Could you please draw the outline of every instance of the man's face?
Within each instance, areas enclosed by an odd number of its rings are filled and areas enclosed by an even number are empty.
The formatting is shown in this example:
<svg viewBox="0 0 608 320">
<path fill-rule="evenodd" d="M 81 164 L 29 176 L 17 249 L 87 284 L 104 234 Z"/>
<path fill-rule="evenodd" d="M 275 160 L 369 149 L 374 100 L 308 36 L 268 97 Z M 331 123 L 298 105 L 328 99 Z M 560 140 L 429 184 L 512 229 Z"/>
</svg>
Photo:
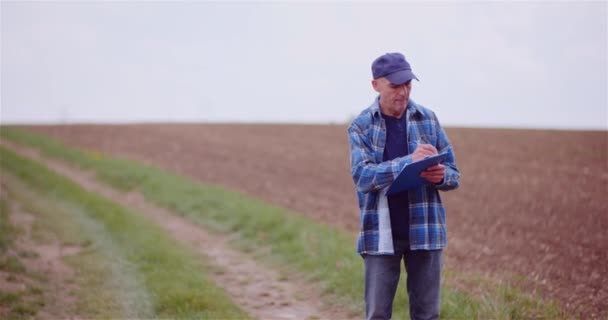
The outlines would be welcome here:
<svg viewBox="0 0 608 320">
<path fill-rule="evenodd" d="M 396 117 L 400 117 L 404 111 L 408 103 L 411 90 L 411 80 L 404 83 L 405 84 L 397 85 L 392 84 L 385 78 L 381 78 L 371 81 L 374 88 L 380 95 L 380 105 L 383 113 Z"/>
</svg>

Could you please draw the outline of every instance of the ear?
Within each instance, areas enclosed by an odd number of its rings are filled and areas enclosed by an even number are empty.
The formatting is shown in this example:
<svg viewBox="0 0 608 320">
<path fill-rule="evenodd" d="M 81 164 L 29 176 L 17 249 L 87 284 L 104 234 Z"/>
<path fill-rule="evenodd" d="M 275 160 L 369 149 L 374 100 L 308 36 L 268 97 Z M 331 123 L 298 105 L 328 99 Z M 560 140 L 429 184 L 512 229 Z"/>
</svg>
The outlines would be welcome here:
<svg viewBox="0 0 608 320">
<path fill-rule="evenodd" d="M 372 80 L 371 83 L 373 88 L 376 92 L 380 92 L 379 90 L 379 86 L 380 84 L 378 80 L 376 79 Z"/>
</svg>

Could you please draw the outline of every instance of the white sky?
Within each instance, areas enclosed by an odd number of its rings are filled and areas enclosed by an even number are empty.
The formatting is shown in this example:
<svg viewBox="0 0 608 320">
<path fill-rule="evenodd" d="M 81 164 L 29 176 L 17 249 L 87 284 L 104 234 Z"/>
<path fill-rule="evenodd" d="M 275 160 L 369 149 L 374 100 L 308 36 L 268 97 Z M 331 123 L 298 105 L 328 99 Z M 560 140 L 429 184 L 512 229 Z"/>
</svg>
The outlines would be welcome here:
<svg viewBox="0 0 608 320">
<path fill-rule="evenodd" d="M 185 1 L 179 2 L 17 2 L 1 1 L 1 123 L 186 121 L 191 122 L 293 122 L 344 123 L 370 104 L 376 95 L 370 86 L 372 60 L 383 53 L 398 51 L 404 53 L 421 81 L 414 83 L 412 95 L 414 100 L 434 110 L 444 125 L 469 126 L 608 129 L 607 1 L 519 2 L 512 1 L 478 2 L 237 2 L 221 3 Z"/>
</svg>

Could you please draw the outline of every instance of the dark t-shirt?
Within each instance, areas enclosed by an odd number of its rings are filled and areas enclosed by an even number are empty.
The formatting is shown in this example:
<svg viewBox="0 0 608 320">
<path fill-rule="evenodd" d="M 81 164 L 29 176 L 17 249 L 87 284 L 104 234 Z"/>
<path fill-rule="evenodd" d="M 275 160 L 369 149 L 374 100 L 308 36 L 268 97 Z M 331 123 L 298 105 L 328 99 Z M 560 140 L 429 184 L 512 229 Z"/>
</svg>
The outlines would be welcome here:
<svg viewBox="0 0 608 320">
<path fill-rule="evenodd" d="M 386 125 L 386 143 L 383 155 L 383 162 L 408 155 L 407 130 L 406 116 L 405 112 L 400 119 L 382 114 Z M 409 241 L 409 207 L 408 192 L 402 192 L 388 197 L 392 234 L 394 240 Z"/>
</svg>

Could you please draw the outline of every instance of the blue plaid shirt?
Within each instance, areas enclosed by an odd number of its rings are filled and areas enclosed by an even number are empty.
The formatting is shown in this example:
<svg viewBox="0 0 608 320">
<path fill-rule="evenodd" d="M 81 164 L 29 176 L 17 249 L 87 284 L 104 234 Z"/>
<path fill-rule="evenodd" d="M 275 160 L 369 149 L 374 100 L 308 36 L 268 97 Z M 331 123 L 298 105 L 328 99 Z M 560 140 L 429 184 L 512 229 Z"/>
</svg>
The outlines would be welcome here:
<svg viewBox="0 0 608 320">
<path fill-rule="evenodd" d="M 351 174 L 355 184 L 359 207 L 361 228 L 358 240 L 358 254 L 394 254 L 387 197 L 384 194 L 404 166 L 412 162 L 412 155 L 420 139 L 435 146 L 437 150 L 450 153 L 444 163 L 446 170 L 442 183 L 437 185 L 429 184 L 409 192 L 410 234 L 410 250 L 426 250 L 441 249 L 447 245 L 447 232 L 445 212 L 438 190 L 448 191 L 458 187 L 460 174 L 456 166 L 453 150 L 445 132 L 441 127 L 435 114 L 430 110 L 410 100 L 404 114 L 407 118 L 407 134 L 409 155 L 383 162 L 383 155 L 386 139 L 386 126 L 379 109 L 379 96 L 371 106 L 364 110 L 353 120 L 348 129 L 350 148 Z"/>
</svg>

